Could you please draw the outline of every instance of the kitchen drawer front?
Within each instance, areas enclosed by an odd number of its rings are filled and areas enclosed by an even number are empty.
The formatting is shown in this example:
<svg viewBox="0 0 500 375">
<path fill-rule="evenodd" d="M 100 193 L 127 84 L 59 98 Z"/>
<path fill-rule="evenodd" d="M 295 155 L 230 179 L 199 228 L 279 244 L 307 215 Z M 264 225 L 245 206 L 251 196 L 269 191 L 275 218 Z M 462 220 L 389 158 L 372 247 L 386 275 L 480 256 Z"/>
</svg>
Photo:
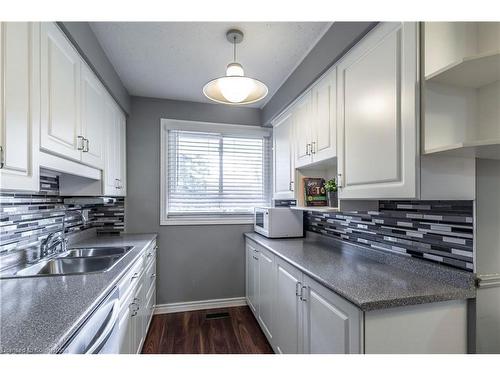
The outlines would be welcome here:
<svg viewBox="0 0 500 375">
<path fill-rule="evenodd" d="M 156 261 L 153 257 L 153 261 L 151 261 L 147 268 L 145 274 L 144 272 L 144 276 L 145 290 L 149 290 L 152 285 L 155 284 L 156 278 Z"/>
<path fill-rule="evenodd" d="M 138 281 L 143 269 L 143 264 L 142 259 L 140 259 L 134 263 L 130 269 L 126 274 L 120 281 L 118 285 L 120 297 L 121 300 L 123 295 L 124 296 L 128 294 L 132 290 L 133 290 Z"/>
<path fill-rule="evenodd" d="M 156 241 L 153 241 L 149 247 L 147 248 L 142 257 L 143 259 L 143 263 L 146 268 L 149 267 L 150 264 L 152 260 L 156 258 L 156 252 L 157 248 Z"/>
</svg>

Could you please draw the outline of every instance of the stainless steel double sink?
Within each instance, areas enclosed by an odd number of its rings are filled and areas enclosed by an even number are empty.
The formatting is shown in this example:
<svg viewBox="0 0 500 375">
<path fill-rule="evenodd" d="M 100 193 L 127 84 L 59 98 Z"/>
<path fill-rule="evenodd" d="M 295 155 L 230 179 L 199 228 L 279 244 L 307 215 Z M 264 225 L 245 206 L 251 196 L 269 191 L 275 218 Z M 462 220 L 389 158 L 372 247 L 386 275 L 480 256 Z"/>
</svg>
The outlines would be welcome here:
<svg viewBox="0 0 500 375">
<path fill-rule="evenodd" d="M 132 247 L 128 246 L 126 247 L 103 247 L 73 248 L 59 254 L 52 258 L 41 261 L 33 265 L 27 267 L 17 272 L 13 277 L 26 277 L 39 276 L 60 275 L 83 274 L 109 271 Z"/>
</svg>

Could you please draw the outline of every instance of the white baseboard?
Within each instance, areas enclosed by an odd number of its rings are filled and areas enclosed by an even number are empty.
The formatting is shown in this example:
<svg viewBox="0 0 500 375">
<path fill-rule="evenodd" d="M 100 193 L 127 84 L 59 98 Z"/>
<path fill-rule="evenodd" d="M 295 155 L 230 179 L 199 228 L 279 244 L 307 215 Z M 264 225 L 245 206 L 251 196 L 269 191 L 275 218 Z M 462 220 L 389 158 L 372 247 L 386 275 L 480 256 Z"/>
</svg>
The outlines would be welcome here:
<svg viewBox="0 0 500 375">
<path fill-rule="evenodd" d="M 160 304 L 156 305 L 154 310 L 154 314 L 165 314 L 170 313 L 191 311 L 208 309 L 230 307 L 243 306 L 247 305 L 246 298 L 244 297 L 238 297 L 234 298 L 217 299 L 196 301 L 174 303 L 164 304 Z"/>
</svg>

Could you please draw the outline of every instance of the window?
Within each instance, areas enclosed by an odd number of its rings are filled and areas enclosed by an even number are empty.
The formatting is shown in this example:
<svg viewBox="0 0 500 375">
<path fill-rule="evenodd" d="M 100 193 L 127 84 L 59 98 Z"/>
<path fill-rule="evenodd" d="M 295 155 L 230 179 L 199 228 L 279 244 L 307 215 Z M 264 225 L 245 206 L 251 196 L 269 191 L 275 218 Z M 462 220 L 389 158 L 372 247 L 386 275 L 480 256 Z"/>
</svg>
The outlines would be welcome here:
<svg viewBox="0 0 500 375">
<path fill-rule="evenodd" d="M 241 223 L 252 223 L 254 207 L 268 204 L 270 188 L 270 131 L 259 127 L 167 120 L 162 120 L 162 168 L 161 179 L 162 183 L 161 224 L 169 225 L 184 224 Z"/>
</svg>

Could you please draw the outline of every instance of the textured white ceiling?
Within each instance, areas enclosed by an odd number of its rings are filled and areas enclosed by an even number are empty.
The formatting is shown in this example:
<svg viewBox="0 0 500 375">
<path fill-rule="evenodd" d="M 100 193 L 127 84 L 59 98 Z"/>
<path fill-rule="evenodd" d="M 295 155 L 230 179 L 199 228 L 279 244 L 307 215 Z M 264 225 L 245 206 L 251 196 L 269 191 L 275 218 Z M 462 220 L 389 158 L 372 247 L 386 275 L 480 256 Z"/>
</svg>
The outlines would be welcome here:
<svg viewBox="0 0 500 375">
<path fill-rule="evenodd" d="M 243 42 L 237 46 L 237 60 L 243 65 L 246 75 L 263 81 L 269 87 L 269 94 L 264 100 L 252 106 L 261 108 L 271 97 L 332 24 L 327 22 L 252 22 L 244 23 L 200 22 L 91 22 L 90 24 L 105 52 L 131 95 L 203 102 L 211 102 L 202 94 L 202 88 L 210 79 L 225 75 L 225 67 L 232 59 L 232 46 L 227 40 L 225 34 L 228 29 L 235 27 L 240 29 L 246 34 Z"/>
</svg>

